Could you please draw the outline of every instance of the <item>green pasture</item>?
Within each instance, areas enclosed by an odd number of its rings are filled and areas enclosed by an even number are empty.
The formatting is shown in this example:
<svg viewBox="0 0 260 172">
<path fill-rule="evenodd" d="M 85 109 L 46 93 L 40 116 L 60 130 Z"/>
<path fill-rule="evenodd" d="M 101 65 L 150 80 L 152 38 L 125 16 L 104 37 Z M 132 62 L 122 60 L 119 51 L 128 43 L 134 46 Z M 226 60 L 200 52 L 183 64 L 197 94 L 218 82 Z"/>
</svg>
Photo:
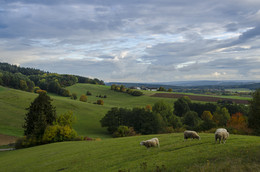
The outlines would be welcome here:
<svg viewBox="0 0 260 172">
<path fill-rule="evenodd" d="M 1 171 L 83 171 L 100 172 L 117 171 L 122 170 L 129 171 L 149 171 L 164 167 L 169 171 L 254 171 L 259 171 L 260 167 L 260 137 L 254 136 L 231 135 L 225 144 L 215 144 L 214 139 L 214 134 L 199 133 L 202 140 L 189 140 L 184 142 L 182 133 L 175 133 L 173 134 L 150 135 L 142 136 L 137 136 L 122 138 L 107 139 L 99 141 L 83 141 L 65 142 L 50 144 L 23 149 L 5 152 L 0 152 Z M 150 139 L 154 137 L 160 138 L 160 148 L 153 148 L 147 149 L 139 144 L 142 140 Z"/>
<path fill-rule="evenodd" d="M 77 84 L 67 88 L 72 92 L 70 93 L 75 93 L 79 96 L 77 100 L 73 100 L 67 97 L 63 97 L 53 94 L 49 94 L 53 100 L 53 104 L 56 108 L 57 114 L 59 115 L 68 111 L 72 111 L 76 115 L 77 119 L 76 123 L 73 126 L 76 130 L 80 136 L 97 137 L 106 138 L 111 136 L 107 134 L 106 129 L 102 128 L 99 121 L 106 113 L 109 110 L 113 107 L 123 107 L 127 108 L 140 107 L 144 107 L 148 104 L 152 105 L 156 102 L 163 99 L 172 104 L 176 99 L 168 99 L 162 98 L 150 97 L 146 95 L 138 97 L 132 96 L 125 93 L 116 92 L 112 90 L 108 86 L 104 86 L 87 84 Z M 3 134 L 15 136 L 23 136 L 23 130 L 22 126 L 24 123 L 24 118 L 27 111 L 26 108 L 30 107 L 30 103 L 38 96 L 34 93 L 30 93 L 18 90 L 7 88 L 0 86 L 0 134 Z M 92 92 L 92 96 L 88 96 L 88 102 L 83 102 L 79 101 L 80 95 L 84 94 L 88 91 Z M 104 100 L 104 105 L 100 105 L 94 104 L 100 98 L 95 95 L 106 95 L 108 98 L 102 98 Z"/>
</svg>

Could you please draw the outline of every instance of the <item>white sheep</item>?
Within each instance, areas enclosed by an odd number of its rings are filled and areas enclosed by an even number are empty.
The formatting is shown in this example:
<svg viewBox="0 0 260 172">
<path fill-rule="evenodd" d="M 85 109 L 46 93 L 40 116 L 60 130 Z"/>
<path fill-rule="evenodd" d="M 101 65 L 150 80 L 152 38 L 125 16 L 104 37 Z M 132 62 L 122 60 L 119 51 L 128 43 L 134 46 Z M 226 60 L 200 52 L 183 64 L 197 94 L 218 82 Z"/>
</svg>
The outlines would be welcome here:
<svg viewBox="0 0 260 172">
<path fill-rule="evenodd" d="M 146 148 L 155 147 L 157 146 L 159 149 L 160 146 L 158 138 L 152 138 L 152 139 L 140 142 L 140 145 L 144 145 Z"/>
<path fill-rule="evenodd" d="M 200 140 L 201 139 L 197 132 L 195 131 L 191 131 L 188 130 L 184 131 L 184 139 L 187 140 L 188 138 L 195 139 L 199 139 Z"/>
<path fill-rule="evenodd" d="M 216 144 L 218 139 L 219 139 L 219 143 L 221 143 L 221 140 L 225 145 L 226 140 L 229 136 L 229 132 L 227 132 L 227 130 L 223 128 L 220 128 L 216 130 L 215 135 L 215 142 Z"/>
</svg>

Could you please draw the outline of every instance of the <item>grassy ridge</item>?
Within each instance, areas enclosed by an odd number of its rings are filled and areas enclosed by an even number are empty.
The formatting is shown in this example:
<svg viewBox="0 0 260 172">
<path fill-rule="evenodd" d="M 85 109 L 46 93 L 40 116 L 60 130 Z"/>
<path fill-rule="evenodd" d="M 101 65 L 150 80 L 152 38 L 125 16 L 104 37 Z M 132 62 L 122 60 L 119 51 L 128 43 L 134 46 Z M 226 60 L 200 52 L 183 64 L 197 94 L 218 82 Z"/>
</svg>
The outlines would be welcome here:
<svg viewBox="0 0 260 172">
<path fill-rule="evenodd" d="M 163 164 L 167 169 L 179 171 L 230 171 L 233 167 L 233 171 L 259 171 L 260 167 L 260 137 L 252 136 L 231 135 L 225 144 L 214 144 L 214 134 L 200 134 L 202 139 L 183 142 L 183 133 L 169 134 L 141 136 L 113 139 L 108 139 L 100 141 L 95 141 L 65 142 L 39 146 L 25 149 L 7 152 L 1 152 L 0 157 L 1 167 L 3 171 L 33 171 L 114 171 L 123 170 L 140 171 L 140 163 L 147 163 L 147 170 L 155 170 L 156 166 L 162 167 Z M 139 145 L 140 141 L 153 137 L 158 137 L 160 141 L 161 147 L 148 149 Z"/>
</svg>

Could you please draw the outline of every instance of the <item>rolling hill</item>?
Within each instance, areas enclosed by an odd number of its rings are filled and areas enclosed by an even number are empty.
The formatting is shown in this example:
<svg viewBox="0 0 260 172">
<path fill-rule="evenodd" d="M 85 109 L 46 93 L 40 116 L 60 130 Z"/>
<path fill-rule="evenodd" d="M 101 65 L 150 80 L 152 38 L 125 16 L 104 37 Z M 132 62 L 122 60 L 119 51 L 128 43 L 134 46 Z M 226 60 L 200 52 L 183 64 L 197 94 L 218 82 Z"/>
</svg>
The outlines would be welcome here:
<svg viewBox="0 0 260 172">
<path fill-rule="evenodd" d="M 137 107 L 143 107 L 149 104 L 153 104 L 159 100 L 164 99 L 170 103 L 173 103 L 175 99 L 169 99 L 153 97 L 150 97 L 149 94 L 143 96 L 137 97 L 126 94 L 121 93 L 112 91 L 108 86 L 88 84 L 76 84 L 67 88 L 71 93 L 75 93 L 79 96 L 77 100 L 73 100 L 67 97 L 63 97 L 50 93 L 50 95 L 53 100 L 53 104 L 56 108 L 57 113 L 58 115 L 64 113 L 68 111 L 73 111 L 77 118 L 77 122 L 72 126 L 75 128 L 79 135 L 84 136 L 95 137 L 99 137 L 103 138 L 110 137 L 107 133 L 105 128 L 102 128 L 99 121 L 106 113 L 112 107 L 124 107 L 128 108 Z M 0 86 L 0 104 L 2 108 L 0 110 L 0 134 L 4 134 L 14 136 L 23 136 L 23 130 L 22 126 L 24 122 L 24 118 L 27 111 L 26 110 L 30 105 L 30 104 L 37 96 L 37 94 L 8 88 Z M 88 96 L 88 102 L 80 102 L 79 99 L 80 95 L 84 94 L 88 91 L 92 92 L 92 96 Z M 106 95 L 107 97 L 104 101 L 104 105 L 92 104 L 100 98 L 95 95 Z"/>
</svg>

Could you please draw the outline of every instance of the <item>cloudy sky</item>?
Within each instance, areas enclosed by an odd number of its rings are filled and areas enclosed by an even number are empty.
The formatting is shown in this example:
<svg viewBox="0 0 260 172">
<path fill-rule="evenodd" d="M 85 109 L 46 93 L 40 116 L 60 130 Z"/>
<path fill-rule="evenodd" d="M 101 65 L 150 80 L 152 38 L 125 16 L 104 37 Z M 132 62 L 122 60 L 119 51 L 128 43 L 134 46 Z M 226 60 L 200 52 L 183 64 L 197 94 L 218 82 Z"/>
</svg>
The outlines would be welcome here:
<svg viewBox="0 0 260 172">
<path fill-rule="evenodd" d="M 0 62 L 6 62 L 24 67 L 32 67 L 52 72 L 68 74 L 74 74 L 102 79 L 106 82 L 114 81 L 129 82 L 151 82 L 195 80 L 260 80 L 260 0 L 254 0 L 130 0 L 58 0 L 0 0 Z"/>
</svg>

